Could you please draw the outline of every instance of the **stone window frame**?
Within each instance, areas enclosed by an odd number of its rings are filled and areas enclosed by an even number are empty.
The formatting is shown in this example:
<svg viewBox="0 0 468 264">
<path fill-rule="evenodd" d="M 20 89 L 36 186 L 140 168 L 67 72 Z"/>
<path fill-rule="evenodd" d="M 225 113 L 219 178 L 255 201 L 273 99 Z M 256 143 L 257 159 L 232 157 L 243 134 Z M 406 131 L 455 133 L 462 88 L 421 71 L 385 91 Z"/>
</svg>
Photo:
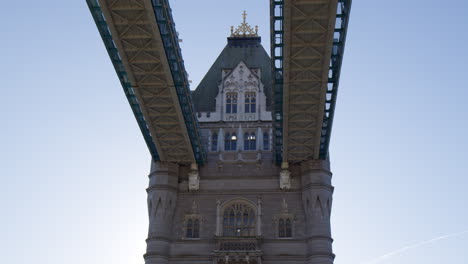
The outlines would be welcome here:
<svg viewBox="0 0 468 264">
<path fill-rule="evenodd" d="M 257 102 L 256 97 L 256 92 L 245 92 L 244 97 L 244 112 L 247 113 L 256 113 L 256 108 Z"/>
<path fill-rule="evenodd" d="M 258 138 L 255 132 L 253 131 L 244 131 L 244 136 L 243 141 L 244 139 L 243 146 L 243 150 L 246 151 L 253 151 L 257 150 L 257 142 Z"/>
<path fill-rule="evenodd" d="M 279 213 L 281 214 L 277 214 L 274 218 L 273 225 L 274 225 L 275 235 L 277 239 L 294 239 L 295 235 L 295 224 L 296 220 L 294 215 L 290 213 Z M 290 237 L 284 236 L 280 236 L 280 221 L 282 220 L 286 222 L 287 219 L 289 219 L 291 224 L 291 235 Z"/>
<path fill-rule="evenodd" d="M 216 132 L 212 132 L 211 137 L 211 145 L 210 150 L 211 152 L 215 152 L 218 151 L 218 144 L 219 146 L 218 137 L 218 133 Z"/>
<path fill-rule="evenodd" d="M 217 230 L 216 235 L 223 237 L 255 237 L 261 235 L 261 219 L 259 214 L 259 209 L 261 206 L 259 203 L 258 205 L 251 201 L 247 199 L 238 197 L 239 198 L 234 198 L 224 202 L 223 204 L 218 203 L 217 216 Z M 236 204 L 241 204 L 250 207 L 253 211 L 254 220 L 253 222 L 252 233 L 248 236 L 225 236 L 224 229 L 224 218 L 225 210 Z"/>
<path fill-rule="evenodd" d="M 278 222 L 278 238 L 292 238 L 292 220 L 288 217 L 286 218 L 280 218 Z"/>
<path fill-rule="evenodd" d="M 227 151 L 236 151 L 238 147 L 238 143 L 239 139 L 237 134 L 236 132 L 232 132 L 226 131 L 224 135 L 224 150 Z M 236 139 L 233 139 L 234 138 Z"/>
<path fill-rule="evenodd" d="M 186 214 L 183 223 L 183 229 L 182 227 L 183 234 L 182 238 L 185 240 L 200 240 L 203 228 L 203 223 L 201 215 L 197 214 Z M 187 236 L 188 232 L 188 225 L 190 220 L 194 221 L 192 222 L 198 221 L 199 224 L 198 229 L 198 237 L 193 237 L 193 233 L 194 229 L 192 232 L 192 237 L 189 237 Z"/>
<path fill-rule="evenodd" d="M 227 92 L 226 95 L 226 106 L 225 108 L 226 114 L 237 114 L 238 112 L 238 93 L 236 92 Z"/>
</svg>

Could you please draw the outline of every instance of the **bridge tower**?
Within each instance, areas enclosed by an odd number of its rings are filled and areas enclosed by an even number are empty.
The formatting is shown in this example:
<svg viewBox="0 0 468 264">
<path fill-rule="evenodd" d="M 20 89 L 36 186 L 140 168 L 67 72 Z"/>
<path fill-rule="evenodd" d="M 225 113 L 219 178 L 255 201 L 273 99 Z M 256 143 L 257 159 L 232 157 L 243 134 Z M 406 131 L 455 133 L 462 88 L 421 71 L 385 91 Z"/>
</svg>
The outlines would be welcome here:
<svg viewBox="0 0 468 264">
<path fill-rule="evenodd" d="M 86 0 L 152 157 L 151 169 L 149 174 L 148 201 L 149 228 L 145 264 L 230 264 L 280 264 L 332 264 L 334 259 L 330 222 L 333 190 L 328 151 L 351 1 L 343 0 L 270 1 L 271 27 L 271 58 L 265 50 L 257 28 L 248 24 L 246 11 L 239 26 L 233 28 L 225 46 L 194 92 L 190 91 L 176 32 L 168 0 Z"/>
</svg>

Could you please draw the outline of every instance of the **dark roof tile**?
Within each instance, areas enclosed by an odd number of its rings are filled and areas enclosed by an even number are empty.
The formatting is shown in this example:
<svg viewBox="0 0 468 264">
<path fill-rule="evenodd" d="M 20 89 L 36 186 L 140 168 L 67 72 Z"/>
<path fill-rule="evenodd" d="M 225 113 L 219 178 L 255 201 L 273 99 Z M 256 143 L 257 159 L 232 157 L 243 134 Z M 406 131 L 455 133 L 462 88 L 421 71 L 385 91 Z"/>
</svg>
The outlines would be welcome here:
<svg viewBox="0 0 468 264">
<path fill-rule="evenodd" d="M 260 37 L 252 38 L 228 38 L 228 43 L 211 67 L 198 86 L 195 91 L 192 92 L 192 98 L 197 112 L 213 112 L 216 110 L 215 101 L 218 91 L 218 86 L 222 80 L 222 69 L 232 69 L 236 67 L 241 60 L 250 68 L 260 68 L 261 72 L 261 80 L 264 86 L 264 90 L 266 95 L 267 107 L 269 110 L 271 103 L 271 61 L 269 56 L 261 44 L 260 43 Z"/>
</svg>

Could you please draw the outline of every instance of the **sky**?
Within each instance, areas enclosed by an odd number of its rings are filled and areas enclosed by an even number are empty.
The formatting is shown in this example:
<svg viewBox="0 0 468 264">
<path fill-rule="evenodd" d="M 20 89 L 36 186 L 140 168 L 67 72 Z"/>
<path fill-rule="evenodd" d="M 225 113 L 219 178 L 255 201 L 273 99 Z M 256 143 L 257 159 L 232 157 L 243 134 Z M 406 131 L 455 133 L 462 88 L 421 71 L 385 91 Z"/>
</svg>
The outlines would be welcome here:
<svg viewBox="0 0 468 264">
<path fill-rule="evenodd" d="M 335 264 L 415 264 L 468 263 L 468 138 L 468 103 L 467 51 L 464 46 L 468 39 L 466 14 L 468 2 L 460 0 L 445 1 L 417 0 L 354 0 L 352 8 L 330 149 L 335 190 L 332 218 Z M 143 263 L 148 223 L 146 201 L 150 156 L 85 1 L 7 1 L 0 10 L 1 33 L 0 50 L 2 81 L 2 102 L 0 106 L 0 165 L 3 190 L 0 194 L 0 258 L 2 263 L 72 264 Z M 269 13 L 267 0 L 206 0 L 201 1 L 173 0 L 171 4 L 185 62 L 194 89 L 224 47 L 230 26 L 241 23 L 243 10 L 247 11 L 249 24 L 258 25 L 264 46 L 269 52 Z"/>
</svg>

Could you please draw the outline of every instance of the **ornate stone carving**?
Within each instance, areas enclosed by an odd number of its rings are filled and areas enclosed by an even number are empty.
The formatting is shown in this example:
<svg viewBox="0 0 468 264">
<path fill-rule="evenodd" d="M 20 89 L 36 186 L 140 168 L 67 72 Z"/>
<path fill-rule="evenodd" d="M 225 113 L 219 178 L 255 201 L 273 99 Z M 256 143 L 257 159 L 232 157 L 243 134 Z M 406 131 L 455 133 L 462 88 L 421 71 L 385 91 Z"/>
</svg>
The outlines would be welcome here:
<svg viewBox="0 0 468 264">
<path fill-rule="evenodd" d="M 288 205 L 285 198 L 283 197 L 281 204 L 280 203 L 281 209 L 274 215 L 272 223 L 272 227 L 275 231 L 278 238 L 291 238 L 293 237 L 294 229 L 294 223 L 296 220 L 295 215 L 289 210 Z M 285 223 L 289 223 L 286 225 L 285 227 Z"/>
<path fill-rule="evenodd" d="M 321 221 L 329 219 L 331 211 L 332 204 L 331 197 L 315 192 L 308 192 L 305 196 L 304 206 L 306 217 L 310 220 Z"/>
<path fill-rule="evenodd" d="M 189 186 L 189 191 L 197 191 L 199 188 L 199 175 L 198 168 L 196 163 L 192 163 L 194 164 L 191 164 L 191 169 L 188 175 L 189 181 L 188 188 Z"/>
<path fill-rule="evenodd" d="M 282 170 L 280 172 L 280 180 L 279 178 L 280 184 L 280 189 L 287 190 L 291 188 L 291 181 L 289 167 L 287 162 L 283 162 L 282 166 Z"/>
</svg>

